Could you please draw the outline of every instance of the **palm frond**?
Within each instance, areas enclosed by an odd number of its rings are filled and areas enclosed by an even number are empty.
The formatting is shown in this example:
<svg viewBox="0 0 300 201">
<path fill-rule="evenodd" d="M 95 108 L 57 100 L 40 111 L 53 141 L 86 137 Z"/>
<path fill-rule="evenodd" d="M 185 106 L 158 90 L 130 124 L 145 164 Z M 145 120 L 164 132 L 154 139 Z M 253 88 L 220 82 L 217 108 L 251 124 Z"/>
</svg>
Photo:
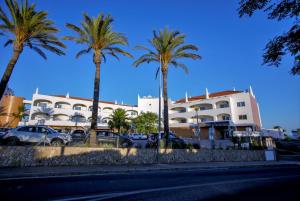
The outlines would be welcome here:
<svg viewBox="0 0 300 201">
<path fill-rule="evenodd" d="M 185 44 L 185 38 L 186 36 L 178 31 L 170 31 L 167 27 L 162 30 L 156 31 L 154 29 L 152 38 L 149 42 L 154 49 L 154 51 L 147 47 L 141 46 L 137 46 L 136 49 L 147 51 L 132 64 L 137 67 L 143 63 L 160 62 L 164 71 L 167 71 L 169 63 L 170 64 L 177 68 L 182 68 L 188 74 L 188 69 L 186 65 L 177 61 L 179 59 L 189 58 L 194 59 L 199 59 L 202 57 L 192 51 L 198 51 L 198 49 L 195 45 L 189 44 Z M 156 71 L 156 77 L 158 72 Z"/>
<path fill-rule="evenodd" d="M 77 59 L 84 54 L 88 54 L 91 50 L 93 48 L 87 48 L 89 49 L 85 49 L 80 51 L 76 54 L 76 57 Z"/>
<path fill-rule="evenodd" d="M 181 63 L 178 62 L 173 60 L 173 61 L 170 62 L 173 66 L 177 68 L 178 67 L 184 70 L 184 71 L 187 75 L 189 72 L 188 68 L 185 64 Z"/>
<path fill-rule="evenodd" d="M 159 74 L 160 68 L 159 66 L 156 71 L 155 78 L 156 79 L 157 79 Z"/>
<path fill-rule="evenodd" d="M 58 55 L 65 55 L 65 53 L 61 50 L 53 46 L 49 45 L 45 45 L 47 44 L 43 45 L 39 45 L 45 49 L 50 51 Z"/>
<path fill-rule="evenodd" d="M 4 48 L 5 47 L 13 43 L 14 41 L 11 39 L 10 39 L 4 44 Z"/>
<path fill-rule="evenodd" d="M 65 48 L 65 45 L 54 35 L 59 31 L 54 25 L 53 21 L 47 19 L 48 15 L 45 11 L 37 11 L 34 4 L 29 5 L 27 0 L 22 1 L 19 4 L 17 0 L 5 0 L 5 4 L 7 8 L 9 17 L 0 6 L 0 30 L 8 35 L 12 35 L 14 38 L 10 38 L 6 45 L 13 43 L 17 46 L 22 48 L 26 46 L 39 53 L 40 47 L 44 48 L 44 46 L 49 50 L 59 55 L 63 55 L 63 51 L 58 48 Z M 41 53 L 42 57 L 45 58 L 45 54 Z M 33 43 L 37 49 L 32 48 Z"/>
<path fill-rule="evenodd" d="M 39 48 L 37 47 L 33 47 L 30 49 L 32 49 L 37 53 L 43 58 L 46 60 L 47 58 L 46 54 Z"/>
<path fill-rule="evenodd" d="M 106 62 L 106 54 L 114 57 L 119 60 L 118 54 L 132 58 L 133 57 L 131 54 L 117 46 L 120 45 L 128 45 L 128 41 L 126 37 L 121 33 L 115 32 L 112 30 L 112 26 L 113 18 L 109 15 L 101 14 L 94 18 L 89 17 L 87 14 L 84 14 L 83 19 L 79 26 L 74 25 L 69 23 L 66 24 L 66 27 L 76 32 L 78 36 L 67 36 L 63 39 L 74 41 L 79 44 L 83 44 L 90 48 L 94 51 L 101 51 L 101 56 Z M 79 55 L 86 53 L 84 49 Z"/>
</svg>

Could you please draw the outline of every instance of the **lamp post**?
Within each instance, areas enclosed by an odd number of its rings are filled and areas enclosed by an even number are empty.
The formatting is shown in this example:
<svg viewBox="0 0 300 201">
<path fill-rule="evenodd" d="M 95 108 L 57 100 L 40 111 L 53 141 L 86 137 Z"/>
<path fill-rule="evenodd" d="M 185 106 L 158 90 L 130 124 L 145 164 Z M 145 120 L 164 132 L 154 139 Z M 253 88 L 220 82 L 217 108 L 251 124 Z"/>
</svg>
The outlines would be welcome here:
<svg viewBox="0 0 300 201">
<path fill-rule="evenodd" d="M 199 146 L 200 144 L 200 132 L 199 117 L 199 113 L 198 115 L 199 108 L 197 105 L 195 108 L 196 114 L 197 124 L 197 128 L 196 132 L 199 142 Z"/>
</svg>

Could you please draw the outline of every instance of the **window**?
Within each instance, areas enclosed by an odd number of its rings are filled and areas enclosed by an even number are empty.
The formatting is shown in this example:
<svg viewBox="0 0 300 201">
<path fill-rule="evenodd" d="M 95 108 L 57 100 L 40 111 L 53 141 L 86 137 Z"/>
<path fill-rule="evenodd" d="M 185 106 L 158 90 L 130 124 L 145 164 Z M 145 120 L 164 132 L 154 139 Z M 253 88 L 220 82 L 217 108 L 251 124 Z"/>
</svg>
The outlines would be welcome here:
<svg viewBox="0 0 300 201">
<path fill-rule="evenodd" d="M 220 103 L 220 108 L 228 108 L 229 106 L 229 104 L 227 103 L 222 103 L 221 105 Z"/>
<path fill-rule="evenodd" d="M 39 105 L 37 106 L 42 107 L 47 107 L 47 103 L 41 102 L 37 104 Z"/>
<path fill-rule="evenodd" d="M 27 132 L 35 132 L 36 130 L 36 128 L 34 127 L 22 127 L 18 129 L 18 131 Z"/>
<path fill-rule="evenodd" d="M 245 102 L 243 101 L 241 102 L 237 102 L 237 107 L 245 107 Z"/>
<path fill-rule="evenodd" d="M 80 106 L 76 106 L 75 105 L 74 110 L 81 110 L 81 107 Z"/>
<path fill-rule="evenodd" d="M 200 110 L 207 110 L 207 108 L 203 106 L 200 106 Z"/>
<path fill-rule="evenodd" d="M 239 120 L 247 120 L 247 115 L 239 115 Z"/>
<path fill-rule="evenodd" d="M 22 127 L 17 130 L 19 131 L 28 132 L 28 127 Z"/>
<path fill-rule="evenodd" d="M 46 128 L 42 127 L 38 127 L 38 133 L 48 133 L 48 130 Z"/>
<path fill-rule="evenodd" d="M 226 121 L 224 120 L 230 120 L 230 116 L 228 116 L 224 115 L 223 117 L 222 115 L 222 120 Z"/>
<path fill-rule="evenodd" d="M 57 108 L 62 108 L 62 105 L 61 104 L 57 104 L 56 107 Z"/>
</svg>

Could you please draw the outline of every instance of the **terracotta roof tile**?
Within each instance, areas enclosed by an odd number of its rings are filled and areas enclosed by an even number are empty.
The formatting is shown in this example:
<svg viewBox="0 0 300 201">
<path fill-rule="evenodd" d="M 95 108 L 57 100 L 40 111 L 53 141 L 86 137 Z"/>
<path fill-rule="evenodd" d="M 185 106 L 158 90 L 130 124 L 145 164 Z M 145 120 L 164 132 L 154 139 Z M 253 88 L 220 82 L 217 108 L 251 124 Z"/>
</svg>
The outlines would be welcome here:
<svg viewBox="0 0 300 201">
<path fill-rule="evenodd" d="M 235 91 L 228 90 L 219 92 L 211 93 L 209 95 L 210 98 L 216 97 L 229 95 L 234 94 L 241 93 L 244 91 Z M 188 101 L 194 101 L 198 100 L 205 99 L 205 95 L 201 95 L 199 96 L 195 96 L 188 98 Z M 183 103 L 185 102 L 185 98 L 183 98 L 178 100 L 174 103 Z"/>
<path fill-rule="evenodd" d="M 135 107 L 134 105 L 122 104 L 115 104 L 114 102 L 104 101 L 98 101 L 101 103 L 116 105 L 127 106 Z M 79 97 L 69 96 L 70 99 L 73 99 L 87 101 L 93 101 L 93 99 L 83 98 Z M 64 95 L 52 95 L 56 97 L 66 98 L 66 96 Z"/>
</svg>

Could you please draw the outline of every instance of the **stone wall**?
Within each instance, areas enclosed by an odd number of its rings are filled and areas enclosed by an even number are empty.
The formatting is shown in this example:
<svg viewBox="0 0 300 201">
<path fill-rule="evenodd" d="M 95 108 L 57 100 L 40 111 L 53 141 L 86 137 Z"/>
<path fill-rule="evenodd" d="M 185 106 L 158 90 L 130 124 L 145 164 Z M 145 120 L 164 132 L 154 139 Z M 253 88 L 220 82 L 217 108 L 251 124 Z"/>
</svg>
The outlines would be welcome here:
<svg viewBox="0 0 300 201">
<path fill-rule="evenodd" d="M 20 146 L 14 147 L 0 147 L 0 167 L 12 167 L 35 166 L 66 166 L 110 164 L 149 164 L 157 162 L 156 149 L 117 149 L 77 147 L 38 147 Z M 236 150 L 201 150 L 161 149 L 159 157 L 159 163 L 172 163 L 195 162 L 220 161 L 260 161 L 265 160 L 264 151 Z"/>
</svg>

